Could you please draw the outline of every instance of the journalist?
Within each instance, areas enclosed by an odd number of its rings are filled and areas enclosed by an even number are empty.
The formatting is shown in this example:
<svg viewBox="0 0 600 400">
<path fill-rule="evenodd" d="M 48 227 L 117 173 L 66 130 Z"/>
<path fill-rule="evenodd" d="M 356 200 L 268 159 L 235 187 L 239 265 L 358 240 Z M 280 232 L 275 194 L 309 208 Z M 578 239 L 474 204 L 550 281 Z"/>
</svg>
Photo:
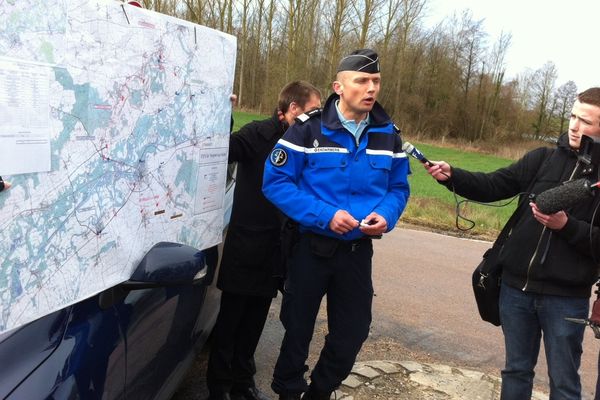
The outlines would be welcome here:
<svg viewBox="0 0 600 400">
<path fill-rule="evenodd" d="M 588 318 L 590 289 L 598 277 L 598 255 L 600 247 L 600 231 L 597 218 L 593 223 L 593 214 L 600 200 L 597 191 L 573 205 L 554 213 L 544 214 L 534 202 L 522 201 L 515 212 L 519 215 L 497 259 L 503 269 L 500 296 L 500 319 L 505 341 L 505 366 L 502 372 L 502 385 L 501 400 L 526 400 L 531 397 L 535 367 L 542 338 L 547 359 L 551 399 L 581 399 L 581 388 L 579 372 L 585 325 L 568 322 L 565 318 Z M 429 163 L 425 167 L 433 178 L 462 196 L 477 201 L 488 202 L 506 199 L 526 191 L 539 194 L 564 182 L 586 177 L 594 181 L 598 181 L 598 165 L 587 165 L 580 148 L 583 134 L 595 138 L 600 138 L 600 88 L 594 87 L 579 94 L 572 108 L 568 132 L 559 137 L 556 147 L 549 153 L 544 147 L 533 150 L 513 164 L 490 173 L 471 172 L 451 166 L 443 161 Z"/>
</svg>

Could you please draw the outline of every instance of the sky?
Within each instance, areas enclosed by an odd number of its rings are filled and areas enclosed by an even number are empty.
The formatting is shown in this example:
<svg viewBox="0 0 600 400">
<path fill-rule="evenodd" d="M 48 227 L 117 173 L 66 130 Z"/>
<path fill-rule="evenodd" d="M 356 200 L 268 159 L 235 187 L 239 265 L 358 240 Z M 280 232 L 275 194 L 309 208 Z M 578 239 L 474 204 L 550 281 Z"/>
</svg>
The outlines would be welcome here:
<svg viewBox="0 0 600 400">
<path fill-rule="evenodd" d="M 483 19 L 483 29 L 489 34 L 488 41 L 490 49 L 502 32 L 511 32 L 512 38 L 505 60 L 508 80 L 530 68 L 534 72 L 550 60 L 556 65 L 558 73 L 557 87 L 572 79 L 580 92 L 595 85 L 600 87 L 600 0 L 431 0 L 427 0 L 428 16 L 425 20 L 425 26 L 432 27 L 455 11 L 459 14 L 465 9 L 471 9 L 474 21 Z"/>
</svg>

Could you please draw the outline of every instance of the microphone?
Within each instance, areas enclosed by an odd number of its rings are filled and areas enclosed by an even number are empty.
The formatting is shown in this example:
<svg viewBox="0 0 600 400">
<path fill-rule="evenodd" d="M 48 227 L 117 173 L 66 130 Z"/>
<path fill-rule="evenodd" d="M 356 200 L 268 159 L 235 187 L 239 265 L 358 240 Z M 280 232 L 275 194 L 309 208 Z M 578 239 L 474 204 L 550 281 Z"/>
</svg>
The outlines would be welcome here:
<svg viewBox="0 0 600 400">
<path fill-rule="evenodd" d="M 593 183 L 587 179 L 584 178 L 572 181 L 568 181 L 557 187 L 546 190 L 535 197 L 535 202 L 540 211 L 545 214 L 552 214 L 570 207 L 587 198 L 593 197 L 595 188 L 600 182 Z"/>
<path fill-rule="evenodd" d="M 409 154 L 413 157 L 419 161 L 424 164 L 429 164 L 431 165 L 430 161 L 413 145 L 409 142 L 407 141 L 402 144 L 402 150 Z"/>
</svg>

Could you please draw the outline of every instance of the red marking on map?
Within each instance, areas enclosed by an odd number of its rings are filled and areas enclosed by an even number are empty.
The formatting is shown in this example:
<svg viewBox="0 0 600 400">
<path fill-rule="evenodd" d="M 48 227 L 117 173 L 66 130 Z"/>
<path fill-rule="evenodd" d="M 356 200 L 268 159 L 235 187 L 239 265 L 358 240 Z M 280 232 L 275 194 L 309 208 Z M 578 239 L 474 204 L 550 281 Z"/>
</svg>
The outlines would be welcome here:
<svg viewBox="0 0 600 400">
<path fill-rule="evenodd" d="M 143 27 L 151 29 L 155 29 L 157 27 L 153 24 L 145 21 L 139 21 L 138 24 L 139 25 Z"/>
</svg>

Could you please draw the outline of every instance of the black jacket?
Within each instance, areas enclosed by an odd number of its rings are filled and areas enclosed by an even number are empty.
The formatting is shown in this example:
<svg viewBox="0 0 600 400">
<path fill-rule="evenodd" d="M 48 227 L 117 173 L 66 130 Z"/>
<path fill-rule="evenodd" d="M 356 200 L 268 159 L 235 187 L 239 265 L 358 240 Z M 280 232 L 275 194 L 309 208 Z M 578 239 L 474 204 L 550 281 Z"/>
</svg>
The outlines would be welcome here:
<svg viewBox="0 0 600 400">
<path fill-rule="evenodd" d="M 231 135 L 229 147 L 229 162 L 238 162 L 232 213 L 223 252 L 217 285 L 221 290 L 239 294 L 266 296 L 276 296 L 276 283 L 273 272 L 280 259 L 279 245 L 280 223 L 276 209 L 262 194 L 262 180 L 265 161 L 277 141 L 281 138 L 286 128 L 275 113 L 270 119 L 252 122 L 241 128 L 239 132 Z"/>
<path fill-rule="evenodd" d="M 581 297 L 589 297 L 591 287 L 598 277 L 598 266 L 592 254 L 600 255 L 600 231 L 597 217 L 590 236 L 590 224 L 595 208 L 600 200 L 600 196 L 596 193 L 592 198 L 581 201 L 567 210 L 568 222 L 562 230 L 550 230 L 535 220 L 529 207 L 526 194 L 521 196 L 520 206 L 517 210 L 520 214 L 508 237 L 500 254 L 499 261 L 503 268 L 503 280 L 507 285 L 529 292 L 553 295 Z M 561 135 L 556 148 L 549 155 L 545 148 L 539 148 L 530 152 L 513 164 L 490 173 L 474 173 L 456 168 L 452 169 L 451 182 L 458 194 L 472 200 L 488 202 L 509 198 L 521 192 L 539 194 L 568 180 L 582 177 L 581 164 L 578 160 L 576 152 L 569 147 L 567 135 Z M 597 168 L 588 177 L 593 181 L 597 180 Z M 453 186 L 449 183 L 445 183 L 449 189 Z"/>
</svg>

